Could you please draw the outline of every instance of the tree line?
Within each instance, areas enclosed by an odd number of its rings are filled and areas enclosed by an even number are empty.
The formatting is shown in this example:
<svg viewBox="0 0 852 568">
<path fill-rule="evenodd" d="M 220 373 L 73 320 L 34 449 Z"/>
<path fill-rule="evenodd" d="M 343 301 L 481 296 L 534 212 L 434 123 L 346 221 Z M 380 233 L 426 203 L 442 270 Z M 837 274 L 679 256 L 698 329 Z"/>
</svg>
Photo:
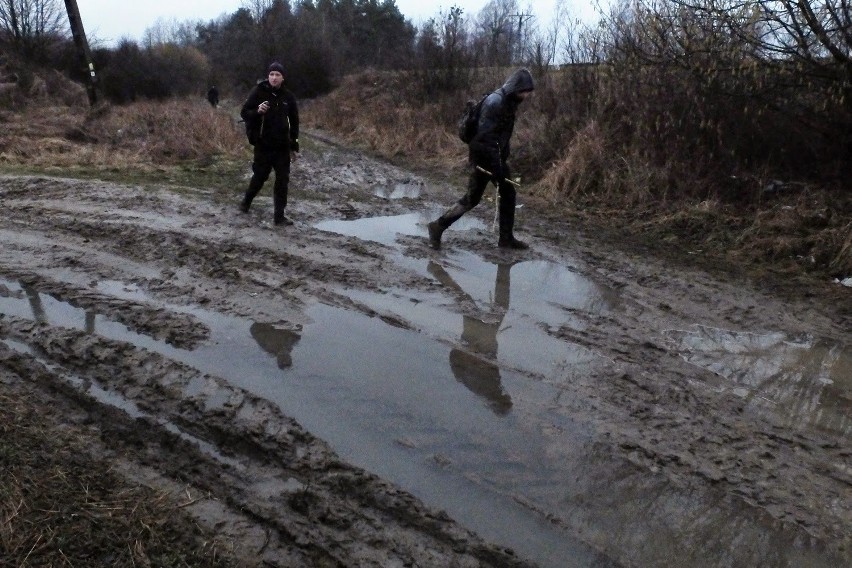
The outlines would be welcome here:
<svg viewBox="0 0 852 568">
<path fill-rule="evenodd" d="M 309 97 L 328 92 L 343 75 L 367 68 L 386 69 L 421 68 L 440 89 L 458 87 L 465 78 L 464 71 L 471 66 L 508 65 L 525 57 L 528 43 L 540 40 L 530 8 L 523 9 L 516 0 L 491 0 L 479 14 L 469 15 L 455 5 L 416 26 L 401 14 L 394 0 L 245 0 L 239 10 L 210 21 L 157 21 L 140 40 L 124 38 L 115 47 L 91 46 L 105 95 L 114 102 L 187 95 L 198 92 L 202 85 L 214 83 L 227 90 L 243 91 L 255 83 L 269 61 L 279 58 L 287 67 L 292 89 L 300 96 Z M 63 3 L 58 0 L 0 0 L 0 47 L 33 65 L 59 65 L 77 77 Z"/>
<path fill-rule="evenodd" d="M 208 22 L 157 22 L 140 41 L 124 39 L 114 47 L 94 46 L 93 54 L 104 94 L 114 103 L 202 94 L 212 83 L 238 99 L 262 76 L 267 62 L 279 58 L 287 69 L 288 85 L 299 97 L 313 97 L 331 91 L 342 77 L 366 69 L 405 71 L 411 78 L 401 96 L 412 103 L 457 101 L 502 73 L 487 71 L 521 65 L 530 67 L 540 86 L 531 111 L 546 127 L 535 130 L 536 156 L 525 157 L 527 169 L 543 176 L 549 164 L 569 159 L 594 132 L 604 157 L 589 150 L 582 163 L 588 175 L 559 178 L 572 192 L 597 191 L 638 175 L 663 197 L 672 191 L 702 193 L 702 184 L 685 185 L 677 180 L 713 179 L 736 194 L 744 175 L 843 180 L 852 150 L 852 5 L 846 0 L 753 0 L 613 0 L 594 23 L 577 23 L 562 0 L 547 23 L 516 0 L 491 0 L 475 15 L 453 6 L 418 24 L 406 20 L 392 0 L 247 0 L 234 12 Z M 0 48 L 31 64 L 57 66 L 83 81 L 64 22 L 64 8 L 59 0 L 0 0 Z M 439 120 L 454 121 L 454 112 Z"/>
</svg>

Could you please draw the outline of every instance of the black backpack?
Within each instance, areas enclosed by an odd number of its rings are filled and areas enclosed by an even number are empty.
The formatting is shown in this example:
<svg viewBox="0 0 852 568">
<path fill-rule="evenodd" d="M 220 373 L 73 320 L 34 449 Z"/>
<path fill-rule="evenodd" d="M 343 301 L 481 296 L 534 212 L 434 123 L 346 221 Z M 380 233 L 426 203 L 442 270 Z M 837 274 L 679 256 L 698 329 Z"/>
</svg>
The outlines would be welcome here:
<svg viewBox="0 0 852 568">
<path fill-rule="evenodd" d="M 469 144 L 474 137 L 476 135 L 482 106 L 488 95 L 487 94 L 478 101 L 470 99 L 466 102 L 464 111 L 458 122 L 458 133 L 459 137 L 465 144 Z"/>
<path fill-rule="evenodd" d="M 260 131 L 258 124 L 259 120 L 243 120 L 245 128 L 247 138 L 250 145 L 254 146 L 258 142 Z"/>
</svg>

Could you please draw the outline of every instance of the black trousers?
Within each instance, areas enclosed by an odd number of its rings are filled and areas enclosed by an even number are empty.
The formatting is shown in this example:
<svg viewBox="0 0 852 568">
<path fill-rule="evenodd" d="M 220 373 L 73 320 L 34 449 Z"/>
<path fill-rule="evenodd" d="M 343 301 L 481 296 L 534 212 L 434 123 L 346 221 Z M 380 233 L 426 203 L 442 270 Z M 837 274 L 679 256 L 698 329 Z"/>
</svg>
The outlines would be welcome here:
<svg viewBox="0 0 852 568">
<path fill-rule="evenodd" d="M 245 205 L 250 205 L 265 183 L 274 169 L 275 179 L 273 190 L 274 212 L 274 220 L 281 220 L 284 216 L 284 210 L 287 204 L 290 170 L 290 153 L 288 148 L 269 148 L 258 145 L 254 147 L 254 157 L 252 167 L 253 174 L 244 200 Z"/>
<path fill-rule="evenodd" d="M 438 223 L 445 229 L 454 223 L 465 213 L 469 211 L 479 204 L 486 188 L 492 180 L 492 176 L 478 169 L 472 165 L 472 170 L 468 182 L 467 191 L 463 197 L 459 200 L 457 205 L 438 219 Z M 513 230 L 517 193 L 515 187 L 503 178 L 498 181 L 499 209 L 498 215 L 499 221 L 500 235 L 508 237 L 513 236 Z M 504 165 L 506 177 L 510 176 L 508 167 Z"/>
</svg>

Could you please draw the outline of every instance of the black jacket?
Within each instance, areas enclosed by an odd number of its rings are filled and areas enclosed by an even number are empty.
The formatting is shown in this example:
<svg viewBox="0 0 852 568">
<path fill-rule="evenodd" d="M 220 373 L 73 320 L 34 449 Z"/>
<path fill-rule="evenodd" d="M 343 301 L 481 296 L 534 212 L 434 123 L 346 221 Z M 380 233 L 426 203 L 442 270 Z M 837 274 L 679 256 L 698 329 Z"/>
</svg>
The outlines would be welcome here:
<svg viewBox="0 0 852 568">
<path fill-rule="evenodd" d="M 298 141 L 299 131 L 299 117 L 297 103 L 294 94 L 282 86 L 274 90 L 266 79 L 255 86 L 249 94 L 241 110 L 240 115 L 246 123 L 250 139 L 254 145 L 270 149 L 279 149 L 299 151 Z M 258 113 L 258 106 L 265 101 L 269 101 L 270 109 L 264 114 Z"/>
<path fill-rule="evenodd" d="M 477 132 L 469 145 L 470 161 L 497 174 L 510 155 L 510 140 L 513 132 L 517 107 L 522 100 L 515 95 L 521 92 L 534 90 L 534 83 L 529 70 L 521 68 L 511 74 L 502 87 L 488 95 L 482 106 Z"/>
</svg>

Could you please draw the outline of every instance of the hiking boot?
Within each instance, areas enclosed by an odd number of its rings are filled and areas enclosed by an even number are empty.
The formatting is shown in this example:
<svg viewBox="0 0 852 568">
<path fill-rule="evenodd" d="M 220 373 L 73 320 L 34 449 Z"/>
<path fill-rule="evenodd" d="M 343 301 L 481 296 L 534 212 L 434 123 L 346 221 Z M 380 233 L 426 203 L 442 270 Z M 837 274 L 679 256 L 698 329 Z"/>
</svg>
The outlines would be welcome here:
<svg viewBox="0 0 852 568">
<path fill-rule="evenodd" d="M 441 239 L 444 229 L 437 221 L 433 221 L 427 225 L 429 240 L 430 247 L 436 250 L 440 249 L 441 245 Z"/>
<path fill-rule="evenodd" d="M 498 243 L 498 247 L 519 250 L 524 250 L 529 248 L 528 244 L 522 241 L 517 239 L 513 236 L 507 237 L 500 237 Z"/>
<path fill-rule="evenodd" d="M 245 201 L 241 202 L 239 206 L 239 210 L 243 213 L 248 213 L 250 205 L 246 202 Z"/>
<path fill-rule="evenodd" d="M 274 223 L 276 226 L 283 225 L 293 225 L 294 223 L 292 220 L 285 216 L 280 216 L 282 217 L 276 218 L 274 219 Z"/>
</svg>

